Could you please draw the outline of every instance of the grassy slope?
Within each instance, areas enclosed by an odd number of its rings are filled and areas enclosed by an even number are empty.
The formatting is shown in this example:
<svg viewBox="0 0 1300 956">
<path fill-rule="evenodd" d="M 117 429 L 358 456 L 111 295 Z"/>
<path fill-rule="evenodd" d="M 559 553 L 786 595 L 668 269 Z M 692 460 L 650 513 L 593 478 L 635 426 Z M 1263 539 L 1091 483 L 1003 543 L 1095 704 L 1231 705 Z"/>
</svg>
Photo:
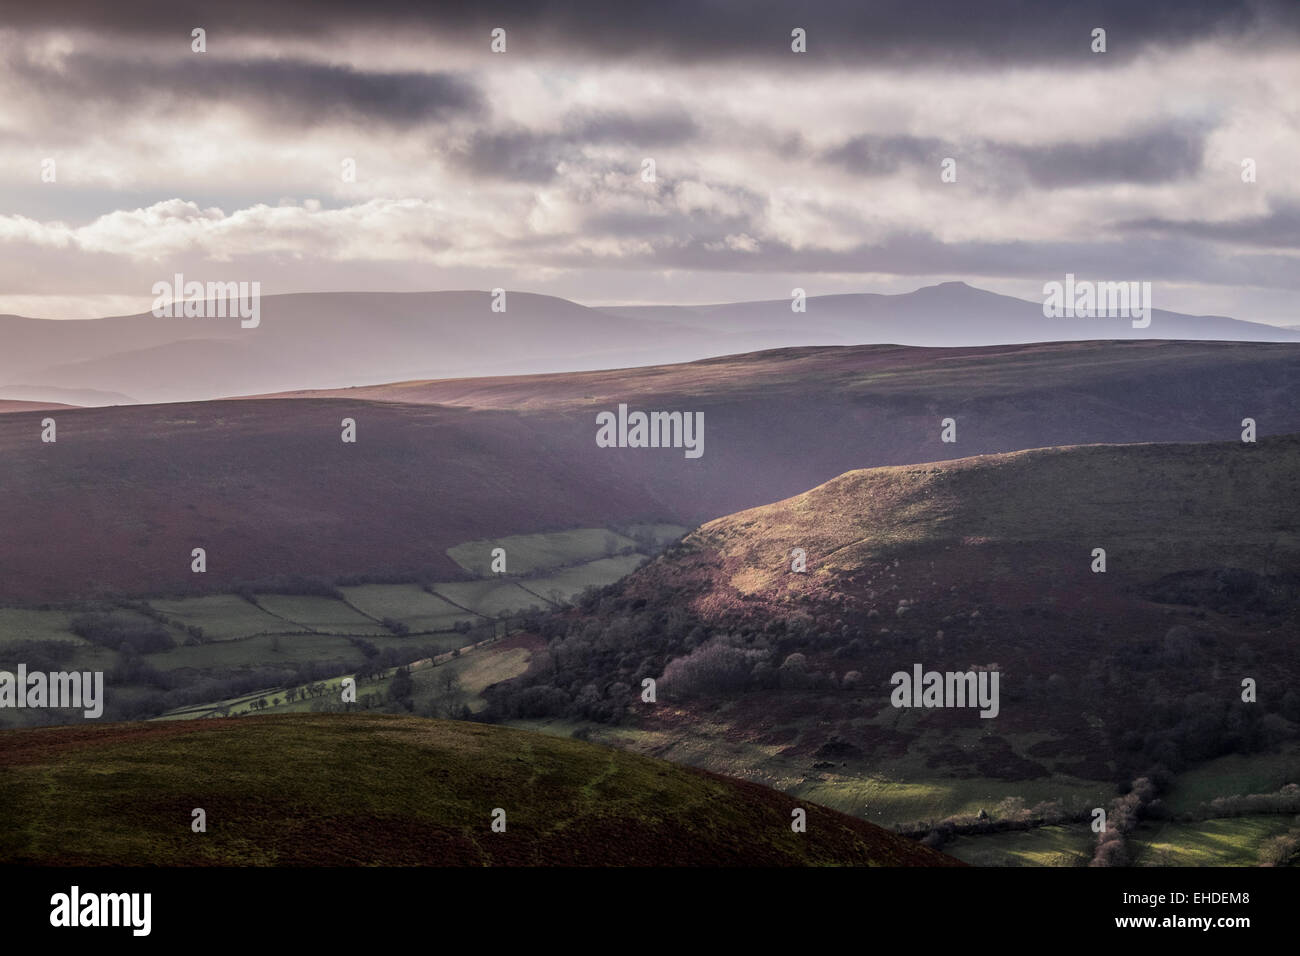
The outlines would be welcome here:
<svg viewBox="0 0 1300 956">
<path fill-rule="evenodd" d="M 856 571 L 876 560 L 912 555 L 937 546 L 977 550 L 1041 543 L 1072 549 L 1076 565 L 1087 566 L 1093 546 L 1106 546 L 1109 574 L 1146 580 L 1189 567 L 1234 566 L 1269 572 L 1300 567 L 1300 437 L 1268 438 L 1256 445 L 1233 443 L 1062 447 L 850 472 L 796 497 L 710 522 L 687 540 L 689 544 L 715 551 L 724 569 L 720 583 L 745 596 L 781 597 L 802 591 L 805 581 Z M 790 575 L 789 551 L 796 546 L 807 550 L 809 577 Z"/>
<path fill-rule="evenodd" d="M 790 831 L 792 799 L 764 788 L 589 744 L 500 727 L 383 716 L 298 715 L 281 717 L 11 731 L 0 736 L 0 860 L 6 863 L 168 865 L 391 865 L 640 864 L 775 865 L 940 865 L 951 860 L 880 829 L 810 803 L 806 835 Z M 490 831 L 491 814 L 499 806 L 508 814 L 505 834 Z M 208 832 L 191 832 L 191 809 L 207 811 Z"/>
<path fill-rule="evenodd" d="M 1252 866 L 1258 864 L 1261 847 L 1269 839 L 1283 834 L 1297 825 L 1294 817 L 1282 814 L 1215 819 L 1186 824 L 1176 823 L 1147 823 L 1139 827 L 1128 840 L 1136 866 Z"/>
</svg>

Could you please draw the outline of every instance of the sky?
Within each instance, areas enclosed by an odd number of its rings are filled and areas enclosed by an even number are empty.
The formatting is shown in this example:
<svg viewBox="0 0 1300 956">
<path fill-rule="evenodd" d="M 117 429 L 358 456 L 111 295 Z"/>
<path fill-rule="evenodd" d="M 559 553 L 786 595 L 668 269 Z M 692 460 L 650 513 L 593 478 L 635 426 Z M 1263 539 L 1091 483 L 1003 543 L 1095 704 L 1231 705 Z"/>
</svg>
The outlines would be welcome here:
<svg viewBox="0 0 1300 956">
<path fill-rule="evenodd" d="M 68 319 L 148 310 L 155 281 L 260 281 L 262 293 L 506 288 L 559 295 L 586 304 L 687 304 L 851 292 L 900 292 L 951 279 L 1038 301 L 1044 284 L 1072 272 L 1081 279 L 1151 281 L 1156 308 L 1300 325 L 1300 2 L 873 2 L 442 3 L 430 10 L 387 0 L 353 3 L 44 2 L 0 5 L 0 312 Z M 806 53 L 791 50 L 795 28 L 805 31 Z M 1095 28 L 1105 29 L 1105 52 L 1093 52 Z M 495 29 L 504 30 L 505 52 L 492 51 Z"/>
</svg>

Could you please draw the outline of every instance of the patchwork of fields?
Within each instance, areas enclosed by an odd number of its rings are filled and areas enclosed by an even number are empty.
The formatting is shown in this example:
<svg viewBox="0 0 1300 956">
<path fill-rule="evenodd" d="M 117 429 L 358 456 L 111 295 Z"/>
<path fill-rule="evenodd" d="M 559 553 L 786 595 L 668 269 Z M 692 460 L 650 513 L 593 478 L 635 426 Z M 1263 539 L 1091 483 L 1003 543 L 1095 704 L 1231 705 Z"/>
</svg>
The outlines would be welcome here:
<svg viewBox="0 0 1300 956">
<path fill-rule="evenodd" d="M 217 711 L 245 713 L 259 701 L 288 710 L 310 710 L 314 699 L 302 687 L 327 687 L 333 695 L 342 676 L 365 670 L 364 692 L 382 693 L 396 665 L 437 658 L 501 636 L 514 615 L 568 604 L 585 590 L 610 584 L 639 567 L 649 556 L 688 530 L 672 525 L 635 525 L 617 530 L 591 528 L 468 542 L 448 550 L 465 572 L 463 580 L 335 585 L 313 581 L 293 593 L 248 587 L 236 593 L 25 608 L 0 608 L 0 669 L 14 670 L 21 662 L 30 670 L 104 671 L 107 693 L 105 719 L 141 719 L 167 712 L 175 716 L 200 716 Z M 80 720 L 78 711 L 0 709 L 0 727 Z M 498 681 L 526 667 L 527 652 L 517 648 Z M 475 673 L 462 680 L 469 709 L 478 708 Z M 493 549 L 504 549 L 507 572 L 496 573 L 491 569 Z"/>
</svg>

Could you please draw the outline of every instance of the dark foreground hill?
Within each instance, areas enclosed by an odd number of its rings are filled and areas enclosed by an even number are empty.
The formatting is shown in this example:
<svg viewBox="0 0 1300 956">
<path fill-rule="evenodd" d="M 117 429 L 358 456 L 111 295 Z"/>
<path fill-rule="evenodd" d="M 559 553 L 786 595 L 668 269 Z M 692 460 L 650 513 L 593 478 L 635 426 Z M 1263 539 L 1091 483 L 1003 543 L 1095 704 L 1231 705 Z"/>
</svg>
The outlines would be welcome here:
<svg viewBox="0 0 1300 956">
<path fill-rule="evenodd" d="M 444 551 L 460 543 L 505 535 L 658 520 L 687 526 L 793 495 L 852 469 L 1064 444 L 1235 439 L 1246 416 L 1256 420 L 1260 436 L 1300 431 L 1300 344 L 1196 342 L 1084 342 L 974 349 L 912 349 L 889 346 L 793 349 L 678 365 L 562 375 L 410 383 L 310 397 L 17 413 L 0 416 L 0 529 L 0 601 L 68 600 L 117 591 L 135 594 L 230 590 L 238 583 L 290 576 L 427 573 L 427 580 L 449 580 L 460 572 Z M 687 458 L 682 448 L 614 448 L 597 446 L 597 414 L 619 407 L 704 414 L 702 457 Z M 41 442 L 43 417 L 57 419 L 58 443 Z M 191 574 L 191 550 L 207 551 L 207 573 Z M 343 418 L 356 421 L 356 444 L 340 441 Z M 956 421 L 956 444 L 941 442 L 942 420 Z"/>
<path fill-rule="evenodd" d="M 722 754 L 776 754 L 770 767 L 730 765 L 763 778 L 846 761 L 849 773 L 904 769 L 955 778 L 1128 780 L 1159 765 L 1174 772 L 1221 754 L 1261 752 L 1297 737 L 1300 713 L 1300 438 L 1288 435 L 1258 442 L 1066 447 L 851 472 L 795 497 L 710 522 L 660 557 L 569 614 L 543 624 L 550 653 L 535 656 L 531 673 L 494 691 L 497 710 L 505 718 L 625 719 L 683 741 L 684 758 L 711 767 Z M 936 672 L 996 671 L 1000 678 L 1000 706 L 986 719 L 973 707 L 900 708 L 891 705 L 892 675 L 917 667 Z M 610 699 L 608 688 L 640 687 L 645 677 L 659 680 L 656 705 Z M 710 744 L 690 734 L 704 722 L 722 728 Z M 806 572 L 792 570 L 795 548 L 806 552 Z M 1105 571 L 1097 570 L 1096 548 L 1105 550 Z M 1246 679 L 1254 689 L 1252 701 L 1242 700 Z M 659 753 L 676 753 L 659 738 Z"/>
<path fill-rule="evenodd" d="M 277 717 L 9 731 L 0 734 L 0 863 L 107 865 L 958 865 L 950 858 L 872 825 L 758 786 L 582 742 L 486 725 L 385 716 L 296 715 Z M 792 810 L 801 805 L 807 812 L 807 832 L 791 831 Z M 207 833 L 194 833 L 190 824 L 196 807 L 206 812 Z M 493 832 L 492 819 L 495 809 L 505 810 L 505 832 Z"/>
</svg>

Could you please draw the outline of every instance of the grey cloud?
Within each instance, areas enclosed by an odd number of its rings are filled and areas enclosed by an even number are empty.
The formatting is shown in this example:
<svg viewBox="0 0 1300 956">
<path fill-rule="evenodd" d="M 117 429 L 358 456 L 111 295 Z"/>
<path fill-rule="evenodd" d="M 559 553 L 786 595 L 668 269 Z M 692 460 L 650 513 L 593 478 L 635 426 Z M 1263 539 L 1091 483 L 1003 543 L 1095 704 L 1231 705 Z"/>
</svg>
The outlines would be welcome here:
<svg viewBox="0 0 1300 956">
<path fill-rule="evenodd" d="M 850 172 L 867 175 L 881 175 L 895 172 L 905 164 L 938 163 L 939 159 L 950 154 L 942 140 L 904 136 L 859 135 L 822 154 L 824 160 L 841 166 Z"/>
<path fill-rule="evenodd" d="M 1300 248 L 1300 204 L 1279 202 L 1278 207 L 1263 215 L 1215 222 L 1204 220 L 1178 220 L 1162 218 L 1150 218 L 1126 221 L 1118 225 L 1122 229 L 1260 246 Z"/>
<path fill-rule="evenodd" d="M 1204 146 L 1203 131 L 1166 128 L 1132 136 L 1106 139 L 1081 144 L 1065 143 L 1041 147 L 995 147 L 1020 164 L 1033 184 L 1048 188 L 1107 182 L 1156 183 L 1185 177 L 1196 172 L 1201 166 Z"/>
<path fill-rule="evenodd" d="M 902 135 L 858 135 L 821 154 L 820 159 L 861 175 L 887 175 L 907 166 L 937 167 L 942 157 L 955 157 L 963 168 L 979 170 L 977 176 L 966 180 L 1013 192 L 1027 185 L 1050 188 L 1102 183 L 1154 183 L 1178 180 L 1194 173 L 1201 167 L 1205 136 L 1204 129 L 1173 126 L 1090 142 L 1023 145 L 984 141 L 967 145 L 935 139 Z"/>
<path fill-rule="evenodd" d="M 660 180 L 661 191 L 656 195 L 659 212 L 634 212 L 623 208 L 593 212 L 584 217 L 582 225 L 585 233 L 626 238 L 642 238 L 654 242 L 656 237 L 673 236 L 687 236 L 699 243 L 721 243 L 730 235 L 757 232 L 768 209 L 768 203 L 760 194 L 740 186 L 710 182 L 706 185 L 711 191 L 725 195 L 737 208 L 736 212 L 724 215 L 715 210 L 684 210 L 678 207 L 677 192 L 686 181 Z M 635 178 L 636 172 L 629 169 L 629 182 Z"/>
<path fill-rule="evenodd" d="M 266 2 L 262 0 L 186 0 L 106 4 L 96 0 L 46 0 L 40 3 L 8 5 L 2 21 L 13 26 L 65 29 L 71 22 L 114 34 L 187 37 L 192 26 L 204 25 L 213 35 L 255 33 L 265 36 L 331 36 L 365 29 L 437 37 L 486 49 L 488 30 L 504 25 L 513 37 L 511 51 L 524 56 L 562 52 L 590 59 L 623 59 L 634 56 L 683 61 L 715 61 L 721 58 L 783 58 L 792 68 L 805 69 L 820 64 L 884 63 L 897 68 L 937 61 L 954 64 L 1060 63 L 1076 70 L 1084 60 L 1092 69 L 1130 60 L 1151 46 L 1245 37 L 1258 44 L 1282 44 L 1300 35 L 1300 6 L 1285 0 L 1082 0 L 1065 4 L 1020 0 L 935 0 L 923 6 L 911 0 L 829 0 L 805 7 L 771 0 L 661 0 L 653 4 L 611 4 L 604 0 L 563 0 L 542 4 L 527 0 L 500 0 L 490 5 L 452 1 L 427 7 L 402 0 L 371 0 L 363 5 L 345 0 Z M 807 29 L 809 54 L 794 65 L 789 48 L 791 27 Z M 1090 30 L 1099 25 L 1108 30 L 1108 53 L 1098 58 L 1089 51 Z"/>
<path fill-rule="evenodd" d="M 649 146 L 673 146 L 697 139 L 701 133 L 694 120 L 684 113 L 658 113 L 641 116 L 626 113 L 599 112 L 569 116 L 565 124 L 569 138 L 594 143 L 612 143 Z"/>
<path fill-rule="evenodd" d="M 257 60 L 235 61 L 196 55 L 183 60 L 161 63 L 83 56 L 70 59 L 64 68 L 55 69 L 18 57 L 7 66 L 43 94 L 81 101 L 110 103 L 118 110 L 153 101 L 183 100 L 187 109 L 204 102 L 233 102 L 281 122 L 310 127 L 337 119 L 403 124 L 443 120 L 484 108 L 478 89 L 461 76 L 445 73 L 380 73 L 359 71 L 348 67 L 289 60 Z"/>
<path fill-rule="evenodd" d="M 463 145 L 450 151 L 450 158 L 459 167 L 476 175 L 536 184 L 548 182 L 556 176 L 557 167 L 573 150 L 566 140 L 557 135 L 539 134 L 520 129 L 511 131 L 477 132 L 471 134 Z"/>
<path fill-rule="evenodd" d="M 565 118 L 560 131 L 541 132 L 520 128 L 508 130 L 476 131 L 461 145 L 449 151 L 452 161 L 470 173 L 528 183 L 543 183 L 554 179 L 560 162 L 576 162 L 581 158 L 585 145 L 613 145 L 647 148 L 679 145 L 696 137 L 700 132 L 694 121 L 684 114 L 664 113 L 636 116 L 626 113 L 574 113 Z"/>
</svg>

